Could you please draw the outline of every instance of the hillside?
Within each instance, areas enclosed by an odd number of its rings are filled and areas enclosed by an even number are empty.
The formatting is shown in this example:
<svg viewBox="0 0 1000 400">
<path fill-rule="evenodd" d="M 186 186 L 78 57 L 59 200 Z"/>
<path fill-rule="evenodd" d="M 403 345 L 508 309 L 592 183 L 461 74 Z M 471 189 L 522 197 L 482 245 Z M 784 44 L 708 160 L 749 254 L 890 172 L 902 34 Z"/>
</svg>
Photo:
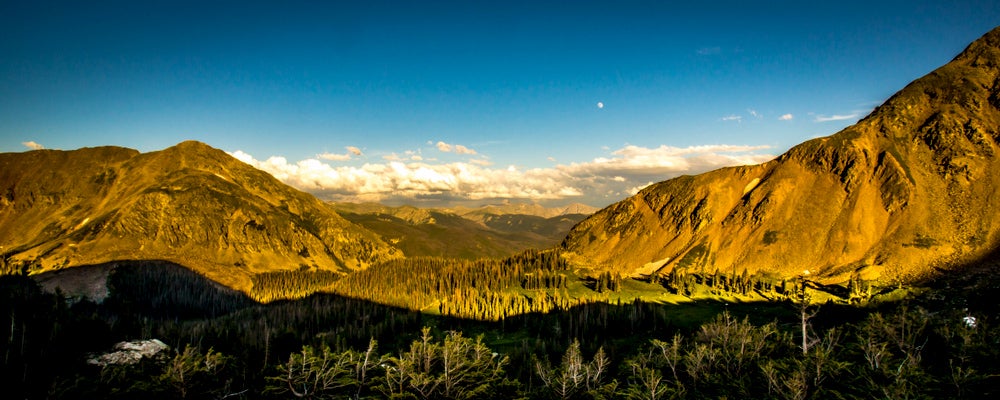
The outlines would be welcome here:
<svg viewBox="0 0 1000 400">
<path fill-rule="evenodd" d="M 581 214 L 586 215 L 596 212 L 598 209 L 587 205 L 576 203 L 560 207 L 547 207 L 534 203 L 523 203 L 507 202 L 509 203 L 487 205 L 473 208 L 467 207 L 454 207 L 448 211 L 467 217 L 487 215 L 523 215 L 534 216 L 544 218 L 550 218 L 568 215 L 577 215 Z"/>
<path fill-rule="evenodd" d="M 857 269 L 866 279 L 905 280 L 926 274 L 933 269 L 976 259 L 998 247 L 1000 226 L 1000 158 L 1000 27 L 974 42 L 949 63 L 906 86 L 862 120 L 836 134 L 800 144 L 774 160 L 758 165 L 722 169 L 695 176 L 685 176 L 651 185 L 634 196 L 606 208 L 579 224 L 561 245 L 575 265 L 638 274 L 679 270 L 732 273 L 745 270 L 787 277 L 809 271 L 810 277 L 838 282 Z"/>
<path fill-rule="evenodd" d="M 314 197 L 283 184 L 267 174 L 205 144 L 188 141 L 160 151 L 145 153 L 118 147 L 88 148 L 70 151 L 45 150 L 0 154 L 0 247 L 7 269 L 29 264 L 31 273 L 76 266 L 124 260 L 162 260 L 184 265 L 230 287 L 248 291 L 253 273 L 308 268 L 319 270 L 348 272 L 401 255 L 375 234 L 345 220 Z"/>
<path fill-rule="evenodd" d="M 332 207 L 346 219 L 377 233 L 400 249 L 408 257 L 427 256 L 468 259 L 488 257 L 506 257 L 530 248 L 549 248 L 558 245 L 572 227 L 587 215 L 581 214 L 562 214 L 567 208 L 546 208 L 542 207 L 503 209 L 493 206 L 477 208 L 445 209 L 426 209 L 409 206 L 391 207 L 377 204 L 331 203 Z"/>
</svg>

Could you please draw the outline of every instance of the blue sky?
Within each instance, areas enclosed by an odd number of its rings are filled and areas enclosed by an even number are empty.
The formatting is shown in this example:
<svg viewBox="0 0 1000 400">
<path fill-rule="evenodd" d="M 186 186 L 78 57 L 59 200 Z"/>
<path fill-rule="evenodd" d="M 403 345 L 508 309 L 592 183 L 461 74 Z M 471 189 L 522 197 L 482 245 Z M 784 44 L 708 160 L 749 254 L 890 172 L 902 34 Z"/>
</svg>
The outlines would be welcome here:
<svg viewBox="0 0 1000 400">
<path fill-rule="evenodd" d="M 947 62 L 972 41 L 1000 23 L 1000 9 L 993 1 L 789 2 L 556 2 L 362 1 L 355 2 L 155 1 L 33 2 L 5 1 L 0 2 L 0 152 L 25 151 L 32 147 L 66 149 L 113 144 L 152 152 L 188 139 L 204 141 L 324 199 L 432 205 L 469 204 L 507 199 L 557 204 L 579 202 L 600 206 L 622 199 L 648 183 L 726 165 L 764 161 L 807 139 L 833 133 L 857 120 L 909 82 Z"/>
</svg>

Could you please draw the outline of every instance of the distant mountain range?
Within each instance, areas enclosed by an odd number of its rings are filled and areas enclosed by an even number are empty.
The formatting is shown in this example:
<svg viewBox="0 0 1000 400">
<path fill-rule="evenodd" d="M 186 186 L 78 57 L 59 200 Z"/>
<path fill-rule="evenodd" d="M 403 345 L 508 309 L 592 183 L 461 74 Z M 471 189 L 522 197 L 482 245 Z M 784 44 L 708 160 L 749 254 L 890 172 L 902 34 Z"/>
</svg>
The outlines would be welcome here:
<svg viewBox="0 0 1000 400">
<path fill-rule="evenodd" d="M 406 256 L 429 256 L 470 259 L 486 257 L 506 257 L 530 248 L 550 248 L 558 245 L 572 227 L 598 208 L 577 204 L 563 207 L 549 208 L 536 204 L 513 204 L 489 205 L 477 208 L 428 209 L 409 206 L 391 207 L 375 203 L 331 203 L 332 207 L 348 220 L 379 234 L 386 240 L 401 249 Z"/>
<path fill-rule="evenodd" d="M 449 210 L 453 213 L 464 216 L 501 215 L 524 215 L 535 216 L 545 218 L 550 218 L 568 215 L 588 215 L 600 210 L 598 208 L 578 203 L 574 203 L 566 206 L 558 207 L 547 207 L 534 203 L 524 203 L 509 202 L 501 204 L 487 205 L 475 208 L 463 207 L 456 207 Z"/>
<path fill-rule="evenodd" d="M 866 277 L 904 280 L 922 276 L 936 268 L 978 259 L 1000 245 L 1000 56 L 1000 27 L 972 43 L 951 62 L 906 86 L 864 119 L 834 135 L 805 142 L 772 161 L 759 165 L 726 168 L 698 175 L 681 177 L 649 186 L 636 195 L 602 210 L 575 227 L 561 246 L 575 265 L 640 275 L 674 270 L 765 273 L 786 277 L 808 273 L 813 279 L 837 281 L 856 270 Z"/>
</svg>

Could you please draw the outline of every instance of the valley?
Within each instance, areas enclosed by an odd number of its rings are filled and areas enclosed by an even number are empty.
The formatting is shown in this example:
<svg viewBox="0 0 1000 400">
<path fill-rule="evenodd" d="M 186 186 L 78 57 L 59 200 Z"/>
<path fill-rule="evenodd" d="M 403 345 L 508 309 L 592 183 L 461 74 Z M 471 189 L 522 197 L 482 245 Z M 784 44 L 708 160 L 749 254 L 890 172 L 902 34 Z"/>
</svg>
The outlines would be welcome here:
<svg viewBox="0 0 1000 400">
<path fill-rule="evenodd" d="M 766 162 L 661 180 L 600 210 L 579 204 L 559 207 L 513 202 L 475 207 L 424 208 L 321 200 L 226 152 L 194 140 L 146 153 L 115 146 L 0 154 L 0 328 L 4 360 L 0 381 L 17 398 L 289 398 L 501 399 L 832 398 L 992 398 L 1000 384 L 996 295 L 1000 269 L 1000 28 L 994 28 L 940 68 L 904 87 L 856 124 L 831 135 L 809 140 Z M 111 362 L 110 352 L 140 345 L 162 349 L 129 362 Z M 473 154 L 474 150 L 438 142 L 440 151 Z M 333 159 L 364 153 L 357 147 Z"/>
<path fill-rule="evenodd" d="M 332 203 L 332 207 L 344 218 L 378 234 L 397 247 L 408 257 L 439 257 L 460 259 L 501 258 L 529 249 L 540 249 L 556 247 L 574 225 L 597 209 L 580 205 L 563 208 L 530 208 L 526 205 L 510 204 L 503 206 L 490 205 L 477 208 L 437 209 L 420 209 L 411 206 L 389 207 L 373 204 Z"/>
<path fill-rule="evenodd" d="M 716 396 L 739 392 L 767 398 L 789 398 L 798 395 L 860 397 L 868 395 L 978 398 L 996 388 L 995 343 L 1000 333 L 990 322 L 997 313 L 996 261 L 967 267 L 975 277 L 928 282 L 929 291 L 898 298 L 877 296 L 863 307 L 838 303 L 811 304 L 793 300 L 773 301 L 689 300 L 681 302 L 597 301 L 546 312 L 527 312 L 492 321 L 444 316 L 332 294 L 315 294 L 299 300 L 261 304 L 174 264 L 123 263 L 110 270 L 111 294 L 100 304 L 41 291 L 31 280 L 12 275 L 0 277 L 5 323 L 13 326 L 4 379 L 17 383 L 20 373 L 29 380 L 15 386 L 29 396 L 128 398 L 136 396 L 216 398 L 231 395 L 259 398 L 286 397 L 291 387 L 321 396 L 353 395 L 378 398 L 425 393 L 432 398 L 462 398 L 447 390 L 473 394 L 473 398 L 629 397 L 649 390 L 655 398 Z M 133 364 L 89 365 L 86 360 L 108 353 L 116 342 L 159 337 L 168 350 Z M 808 351 L 802 349 L 798 333 L 802 310 L 808 314 Z M 445 389 L 446 371 L 458 378 L 451 389 Z M 572 380 L 570 371 L 588 371 L 587 379 Z M 337 381 L 313 381 L 316 374 L 328 374 Z M 176 368 L 186 370 L 184 380 L 170 371 Z M 446 370 L 448 359 L 462 369 Z M 431 360 L 430 369 L 417 360 Z"/>
</svg>

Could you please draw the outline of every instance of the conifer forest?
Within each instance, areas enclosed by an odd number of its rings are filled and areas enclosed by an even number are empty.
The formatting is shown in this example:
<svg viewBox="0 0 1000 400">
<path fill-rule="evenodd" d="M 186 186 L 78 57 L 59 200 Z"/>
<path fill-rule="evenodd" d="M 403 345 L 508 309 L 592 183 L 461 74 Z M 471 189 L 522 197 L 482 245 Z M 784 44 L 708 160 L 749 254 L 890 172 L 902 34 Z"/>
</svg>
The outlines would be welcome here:
<svg viewBox="0 0 1000 400">
<path fill-rule="evenodd" d="M 807 281 L 776 281 L 740 274 L 692 273 L 650 278 L 646 283 L 608 273 L 582 277 L 567 268 L 555 252 L 529 251 L 506 259 L 470 261 L 424 258 L 391 261 L 346 277 L 308 270 L 255 277 L 256 293 L 248 295 L 222 287 L 185 268 L 167 263 L 139 262 L 114 265 L 109 275 L 109 296 L 99 303 L 43 290 L 35 280 L 12 270 L 0 278 L 3 384 L 11 398 L 195 398 L 508 399 L 855 398 L 989 398 L 1000 385 L 1000 353 L 995 286 L 981 285 L 973 268 L 963 280 L 929 281 L 924 290 L 906 290 L 853 279 L 844 287 L 820 287 Z M 127 362 L 107 362 L 117 343 L 154 341 L 164 344 L 162 351 Z M 627 297 L 636 284 L 657 287 L 667 294 L 697 299 L 674 304 Z M 833 293 L 838 301 L 816 301 Z"/>
</svg>

